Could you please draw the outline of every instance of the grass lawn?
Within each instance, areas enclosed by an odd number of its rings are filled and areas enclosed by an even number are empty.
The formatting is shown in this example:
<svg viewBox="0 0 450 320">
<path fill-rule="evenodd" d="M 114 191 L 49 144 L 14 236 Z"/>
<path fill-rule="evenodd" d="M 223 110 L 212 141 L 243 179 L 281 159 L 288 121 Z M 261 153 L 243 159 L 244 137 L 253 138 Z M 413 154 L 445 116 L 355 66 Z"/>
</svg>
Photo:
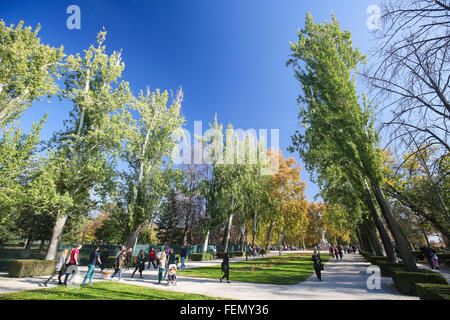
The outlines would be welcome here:
<svg viewBox="0 0 450 320">
<path fill-rule="evenodd" d="M 61 286 L 49 289 L 28 290 L 14 293 L 0 294 L 0 300 L 160 300 L 164 299 L 169 300 L 219 300 L 219 298 L 209 297 L 203 295 L 193 294 L 188 294 L 148 288 L 148 287 L 127 284 L 102 281 L 95 283 L 89 287 L 80 289 Z"/>
<path fill-rule="evenodd" d="M 290 255 L 277 256 L 255 260 L 230 263 L 230 281 L 288 285 L 297 284 L 303 281 L 314 273 L 313 263 L 311 259 L 312 254 L 288 254 Z M 219 279 L 222 274 L 221 265 L 213 266 L 177 271 L 181 276 Z M 327 254 L 321 254 L 323 264 L 331 257 Z"/>
</svg>

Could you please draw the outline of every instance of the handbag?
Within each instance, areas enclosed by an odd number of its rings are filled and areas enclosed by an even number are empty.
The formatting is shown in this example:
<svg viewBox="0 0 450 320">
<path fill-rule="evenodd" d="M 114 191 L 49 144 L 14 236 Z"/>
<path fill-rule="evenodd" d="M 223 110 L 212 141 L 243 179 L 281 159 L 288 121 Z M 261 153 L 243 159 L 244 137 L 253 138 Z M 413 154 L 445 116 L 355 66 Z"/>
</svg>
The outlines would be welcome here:
<svg viewBox="0 0 450 320">
<path fill-rule="evenodd" d="M 322 270 L 323 272 L 324 268 L 324 266 L 321 262 L 320 266 L 320 270 Z"/>
</svg>

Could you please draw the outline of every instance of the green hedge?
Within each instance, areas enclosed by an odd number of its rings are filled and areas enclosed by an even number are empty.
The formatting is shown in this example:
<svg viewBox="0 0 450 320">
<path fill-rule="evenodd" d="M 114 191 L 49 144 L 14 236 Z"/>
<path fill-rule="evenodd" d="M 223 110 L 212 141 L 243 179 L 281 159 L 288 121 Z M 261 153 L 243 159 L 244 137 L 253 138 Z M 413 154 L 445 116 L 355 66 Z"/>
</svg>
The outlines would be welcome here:
<svg viewBox="0 0 450 320">
<path fill-rule="evenodd" d="M 213 254 L 211 253 L 193 253 L 189 255 L 189 258 L 193 261 L 204 261 L 213 260 L 214 258 Z"/>
<path fill-rule="evenodd" d="M 372 264 L 377 265 L 382 262 L 389 262 L 388 258 L 385 256 L 375 256 L 371 255 L 367 260 L 372 263 Z"/>
<path fill-rule="evenodd" d="M 34 260 L 30 259 L 28 260 L 13 260 L 10 265 L 9 274 L 10 277 L 18 278 L 25 277 L 29 277 L 44 276 L 52 274 L 55 270 L 56 260 Z"/>
<path fill-rule="evenodd" d="M 415 284 L 417 294 L 420 298 L 422 300 L 450 300 L 450 285 L 442 284 L 419 283 Z"/>
<path fill-rule="evenodd" d="M 396 271 L 392 271 L 392 278 L 397 288 L 401 293 L 409 295 L 417 295 L 415 284 L 418 283 L 428 283 L 443 284 L 447 284 L 446 278 L 440 274 L 429 270 L 422 270 L 419 272 L 414 272 L 400 271 L 394 270 Z"/>
<path fill-rule="evenodd" d="M 231 255 L 233 257 L 242 257 L 246 256 L 246 252 L 244 251 L 234 251 L 236 252 L 232 252 Z"/>
<path fill-rule="evenodd" d="M 438 253 L 436 254 L 438 258 L 439 263 L 440 262 L 444 262 L 446 260 L 450 260 L 450 254 L 446 253 Z"/>
<path fill-rule="evenodd" d="M 382 276 L 392 277 L 392 272 L 396 270 L 399 271 L 406 271 L 404 264 L 400 263 L 394 263 L 382 261 L 376 264 L 379 266 L 381 273 Z"/>
</svg>

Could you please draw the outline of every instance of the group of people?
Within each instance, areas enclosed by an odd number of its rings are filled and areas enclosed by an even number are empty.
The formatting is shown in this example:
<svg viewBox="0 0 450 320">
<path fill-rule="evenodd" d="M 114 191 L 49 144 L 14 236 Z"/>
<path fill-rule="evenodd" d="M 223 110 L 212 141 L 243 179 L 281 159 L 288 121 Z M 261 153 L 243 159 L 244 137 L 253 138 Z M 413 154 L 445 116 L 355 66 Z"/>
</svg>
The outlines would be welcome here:
<svg viewBox="0 0 450 320">
<path fill-rule="evenodd" d="M 439 260 L 437 256 L 435 251 L 430 247 L 421 247 L 420 250 L 427 260 L 428 263 L 432 269 L 439 269 Z"/>
<path fill-rule="evenodd" d="M 255 246 L 254 247 L 250 246 L 248 248 L 247 255 L 255 256 L 260 255 L 264 258 L 265 250 L 263 247 Z"/>
<path fill-rule="evenodd" d="M 336 258 L 336 260 L 341 260 L 343 259 L 343 255 L 344 253 L 351 254 L 355 254 L 357 251 L 357 247 L 354 245 L 350 245 L 352 246 L 347 245 L 343 247 L 339 245 L 333 246 L 332 244 L 329 248 L 329 252 L 331 257 L 334 258 Z"/>
<path fill-rule="evenodd" d="M 142 279 L 146 261 L 148 261 L 148 270 L 152 265 L 155 269 L 159 268 L 158 279 L 159 284 L 166 278 L 172 285 L 176 280 L 176 272 L 178 268 L 178 258 L 174 252 L 174 249 L 166 246 L 163 249 L 159 248 L 156 252 L 154 247 L 150 249 L 147 256 L 142 248 L 135 258 L 134 264 L 135 268 L 130 278 L 134 278 L 135 273 L 138 271 Z M 87 282 L 91 286 L 95 270 L 97 263 L 100 267 L 100 273 L 111 279 L 118 275 L 120 282 L 122 279 L 122 274 L 124 270 L 129 270 L 132 264 L 133 254 L 133 249 L 123 246 L 118 248 L 115 257 L 113 266 L 114 272 L 105 272 L 107 261 L 110 255 L 106 247 L 100 255 L 99 246 L 95 246 L 94 250 L 90 254 L 88 262 L 88 269 L 81 286 L 85 287 Z M 40 285 L 45 287 L 57 274 L 58 278 L 58 285 L 66 285 L 71 272 L 70 266 L 75 266 L 79 265 L 80 251 L 82 244 L 77 244 L 77 246 L 69 251 L 66 247 L 57 258 L 57 260 L 54 273 Z M 185 260 L 187 256 L 187 248 L 183 246 L 180 251 L 180 258 L 181 262 L 180 269 L 186 269 Z M 64 281 L 61 280 L 64 275 Z"/>
</svg>

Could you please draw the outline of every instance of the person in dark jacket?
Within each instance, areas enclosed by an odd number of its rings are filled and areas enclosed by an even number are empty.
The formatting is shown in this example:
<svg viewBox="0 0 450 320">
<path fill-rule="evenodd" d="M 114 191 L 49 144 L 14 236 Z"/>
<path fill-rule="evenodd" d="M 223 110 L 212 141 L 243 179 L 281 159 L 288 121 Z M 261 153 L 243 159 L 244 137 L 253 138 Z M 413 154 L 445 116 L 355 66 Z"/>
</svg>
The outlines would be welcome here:
<svg viewBox="0 0 450 320">
<path fill-rule="evenodd" d="M 180 254 L 181 261 L 180 270 L 181 270 L 185 268 L 184 260 L 185 261 L 187 254 L 187 248 L 183 246 L 181 249 Z"/>
<path fill-rule="evenodd" d="M 421 247 L 420 249 L 423 254 L 426 258 L 431 268 L 433 269 L 435 268 L 433 263 L 432 261 L 432 257 L 434 253 L 434 252 L 431 247 Z"/>
<path fill-rule="evenodd" d="M 221 265 L 222 272 L 224 273 L 222 277 L 220 279 L 220 283 L 225 277 L 227 279 L 227 283 L 230 283 L 229 278 L 229 271 L 230 267 L 229 256 L 227 252 L 223 254 L 225 255 L 224 256 L 223 261 Z"/>
<path fill-rule="evenodd" d="M 100 273 L 103 274 L 103 271 L 106 267 L 106 263 L 109 256 L 109 253 L 107 248 L 105 247 L 103 252 L 102 253 L 100 257 L 101 262 L 100 267 L 101 268 Z"/>
<path fill-rule="evenodd" d="M 343 257 L 343 251 L 341 246 L 338 246 L 338 252 L 340 259 L 341 261 Z"/>
<path fill-rule="evenodd" d="M 165 279 L 169 270 L 169 265 L 176 264 L 177 264 L 176 255 L 174 252 L 173 248 L 170 248 L 169 251 L 169 253 L 165 267 L 165 271 L 164 278 Z"/>
<path fill-rule="evenodd" d="M 314 267 L 318 280 L 321 281 L 321 274 L 322 266 L 320 254 L 317 253 L 317 251 L 314 251 L 314 253 L 312 257 L 312 260 L 314 264 Z"/>
<path fill-rule="evenodd" d="M 136 258 L 136 262 L 135 269 L 132 274 L 131 278 L 133 278 L 136 271 L 139 270 L 140 276 L 140 278 L 143 278 L 142 273 L 145 268 L 145 255 L 143 250 L 141 249 L 137 257 Z"/>
<path fill-rule="evenodd" d="M 88 264 L 88 270 L 83 281 L 81 286 L 83 287 L 85 286 L 87 281 L 89 280 L 89 285 L 90 285 L 94 282 L 92 282 L 95 270 L 95 266 L 98 261 L 99 264 L 103 264 L 100 258 L 99 252 L 98 252 L 100 247 L 95 245 L 95 249 L 91 252 Z"/>
</svg>

